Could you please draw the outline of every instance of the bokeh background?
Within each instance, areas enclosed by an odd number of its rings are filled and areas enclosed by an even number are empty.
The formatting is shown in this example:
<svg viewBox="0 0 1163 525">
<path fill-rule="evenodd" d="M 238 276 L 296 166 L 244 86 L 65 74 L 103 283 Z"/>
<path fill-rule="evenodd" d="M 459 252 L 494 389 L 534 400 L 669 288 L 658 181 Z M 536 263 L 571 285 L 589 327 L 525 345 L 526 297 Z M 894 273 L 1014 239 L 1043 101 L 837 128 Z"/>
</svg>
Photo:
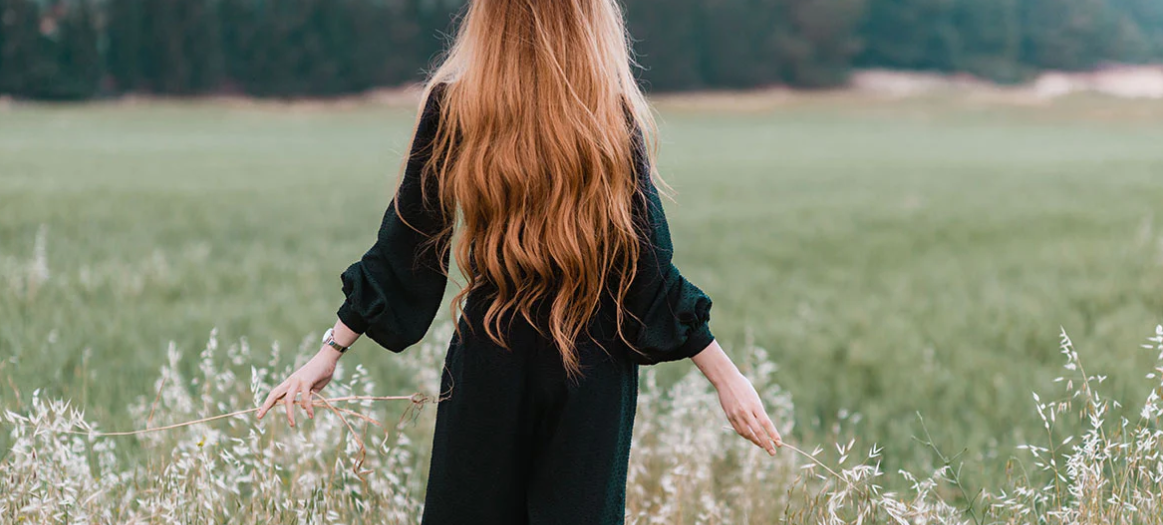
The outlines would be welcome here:
<svg viewBox="0 0 1163 525">
<path fill-rule="evenodd" d="M 662 128 L 661 173 L 678 192 L 667 205 L 681 270 L 715 299 L 711 326 L 731 354 L 760 346 L 778 367 L 772 379 L 790 394 L 795 409 L 782 424 L 804 446 L 850 436 L 884 447 L 885 468 L 929 468 L 940 460 L 917 442 L 919 412 L 939 445 L 963 459 L 965 476 L 986 484 L 1012 475 L 1014 447 L 1046 434 L 1031 402 L 1031 391 L 1053 391 L 1062 372 L 1058 337 L 1067 331 L 1115 399 L 1140 400 L 1158 383 L 1144 379 L 1157 357 L 1139 346 L 1163 318 L 1163 72 L 1163 4 L 1157 0 L 624 0 L 642 78 L 659 111 Z M 338 273 L 371 245 L 414 121 L 417 87 L 453 29 L 463 2 L 426 0 L 0 0 L 0 319 L 0 409 L 26 410 L 31 392 L 71 401 L 108 429 L 140 426 L 125 405 L 152 397 L 168 345 L 195 354 L 215 327 L 219 338 L 307 357 L 342 299 Z M 362 341 L 348 358 L 364 365 L 386 395 L 407 380 L 389 352 Z M 659 381 L 673 384 L 691 365 L 658 366 Z M 1135 415 L 1137 400 L 1113 411 Z M 131 458 L 141 451 L 130 445 L 117 452 Z"/>
<path fill-rule="evenodd" d="M 24 98 L 79 99 L 133 93 L 178 95 L 238 92 L 258 96 L 332 96 L 417 80 L 442 47 L 464 0 L 1 0 L 0 5 L 0 92 Z M 1110 62 L 1137 63 L 1163 60 L 1163 5 L 1154 0 L 625 0 L 625 14 L 640 57 L 643 81 L 657 91 L 755 87 L 776 84 L 815 88 L 843 85 L 853 68 L 889 68 L 968 73 L 999 82 L 1019 82 L 1044 69 L 1081 70 Z"/>
</svg>

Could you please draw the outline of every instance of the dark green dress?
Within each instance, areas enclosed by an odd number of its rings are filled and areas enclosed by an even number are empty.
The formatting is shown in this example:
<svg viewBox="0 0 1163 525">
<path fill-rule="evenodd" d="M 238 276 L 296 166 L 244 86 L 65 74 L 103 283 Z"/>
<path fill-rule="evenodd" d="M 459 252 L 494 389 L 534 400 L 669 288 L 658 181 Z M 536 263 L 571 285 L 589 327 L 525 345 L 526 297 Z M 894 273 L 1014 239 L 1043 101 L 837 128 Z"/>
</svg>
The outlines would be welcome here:
<svg viewBox="0 0 1163 525">
<path fill-rule="evenodd" d="M 577 347 L 584 377 L 576 383 L 568 380 L 556 345 L 519 317 L 510 320 L 508 336 L 512 351 L 493 345 L 478 323 L 487 305 L 479 294 L 468 298 L 459 322 L 461 331 L 449 344 L 442 388 L 452 394 L 439 404 L 423 520 L 424 525 L 623 524 L 627 468 L 638 388 L 638 366 L 690 358 L 714 341 L 708 326 L 711 299 L 679 274 L 671 260 L 672 246 L 665 216 L 638 139 L 636 150 L 639 191 L 633 206 L 642 241 L 641 259 L 625 307 L 642 321 L 627 320 L 626 333 L 640 351 L 632 351 L 616 338 L 613 304 L 603 303 L 588 330 L 605 349 L 586 339 Z M 438 120 L 443 86 L 437 86 L 423 109 L 401 185 L 386 212 L 375 245 L 341 275 L 346 299 L 337 314 L 346 325 L 398 353 L 423 338 L 440 306 L 445 290 L 448 258 L 421 244 L 446 224 L 435 202 L 424 202 L 420 175 Z M 397 215 L 397 207 L 413 228 L 403 223 Z"/>
</svg>

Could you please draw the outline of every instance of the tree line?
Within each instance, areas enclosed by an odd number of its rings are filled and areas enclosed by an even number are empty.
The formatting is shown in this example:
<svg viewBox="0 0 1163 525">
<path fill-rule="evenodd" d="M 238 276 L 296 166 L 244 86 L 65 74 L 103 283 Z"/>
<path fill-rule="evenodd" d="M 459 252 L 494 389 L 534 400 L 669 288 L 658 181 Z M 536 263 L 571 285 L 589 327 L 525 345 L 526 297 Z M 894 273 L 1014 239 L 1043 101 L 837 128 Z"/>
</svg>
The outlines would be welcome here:
<svg viewBox="0 0 1163 525">
<path fill-rule="evenodd" d="M 178 95 L 229 93 L 281 97 L 341 95 L 418 80 L 444 45 L 466 0 L 0 0 L 0 94 L 39 99 L 79 99 L 128 93 Z M 623 0 L 645 86 L 664 91 L 718 88 L 741 88 L 778 84 L 812 88 L 842 85 L 852 68 L 885 68 L 969 73 L 1002 82 L 1018 82 L 1043 69 L 1082 70 L 1110 62 L 1163 62 L 1163 0 Z"/>
</svg>

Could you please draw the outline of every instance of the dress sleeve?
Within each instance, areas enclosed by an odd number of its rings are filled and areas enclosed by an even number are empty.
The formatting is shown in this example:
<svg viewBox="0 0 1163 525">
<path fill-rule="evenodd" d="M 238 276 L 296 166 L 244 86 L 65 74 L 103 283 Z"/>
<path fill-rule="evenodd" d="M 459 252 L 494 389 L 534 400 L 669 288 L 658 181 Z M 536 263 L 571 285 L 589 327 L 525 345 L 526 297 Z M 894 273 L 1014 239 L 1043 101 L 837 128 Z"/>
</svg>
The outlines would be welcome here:
<svg viewBox="0 0 1163 525">
<path fill-rule="evenodd" d="M 693 357 L 715 340 L 709 328 L 709 317 L 712 301 L 703 291 L 683 277 L 672 262 L 673 248 L 668 225 L 657 189 L 651 179 L 649 162 L 645 152 L 641 134 L 637 134 L 635 148 L 635 164 L 637 175 L 638 190 L 634 204 L 635 222 L 639 224 L 640 250 L 637 272 L 632 281 L 626 302 L 628 309 L 639 321 L 627 318 L 631 329 L 625 332 L 638 350 L 630 355 L 638 363 L 647 365 Z"/>
<path fill-rule="evenodd" d="M 439 123 L 440 103 L 444 91 L 442 83 L 432 89 L 422 111 L 401 182 L 383 217 L 376 242 L 358 261 L 348 267 L 341 275 L 342 288 L 346 298 L 337 313 L 340 320 L 355 332 L 365 334 L 377 343 L 394 352 L 401 352 L 424 337 L 440 307 L 447 282 L 448 250 L 438 250 L 426 241 L 445 230 L 446 221 L 432 186 L 428 192 L 423 192 L 421 172 L 431 154 L 430 149 Z"/>
</svg>

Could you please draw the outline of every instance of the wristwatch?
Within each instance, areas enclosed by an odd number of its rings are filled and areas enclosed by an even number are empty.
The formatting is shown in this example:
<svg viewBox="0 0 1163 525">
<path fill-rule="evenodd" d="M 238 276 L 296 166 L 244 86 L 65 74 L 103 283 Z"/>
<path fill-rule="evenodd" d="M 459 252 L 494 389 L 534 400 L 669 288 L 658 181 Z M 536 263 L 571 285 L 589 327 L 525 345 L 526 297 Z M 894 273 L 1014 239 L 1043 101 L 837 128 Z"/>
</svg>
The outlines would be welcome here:
<svg viewBox="0 0 1163 525">
<path fill-rule="evenodd" d="M 333 348 L 342 354 L 346 352 L 350 348 L 341 345 L 335 341 L 333 336 L 334 330 L 333 328 L 329 328 L 323 335 L 322 343 Z"/>
</svg>

